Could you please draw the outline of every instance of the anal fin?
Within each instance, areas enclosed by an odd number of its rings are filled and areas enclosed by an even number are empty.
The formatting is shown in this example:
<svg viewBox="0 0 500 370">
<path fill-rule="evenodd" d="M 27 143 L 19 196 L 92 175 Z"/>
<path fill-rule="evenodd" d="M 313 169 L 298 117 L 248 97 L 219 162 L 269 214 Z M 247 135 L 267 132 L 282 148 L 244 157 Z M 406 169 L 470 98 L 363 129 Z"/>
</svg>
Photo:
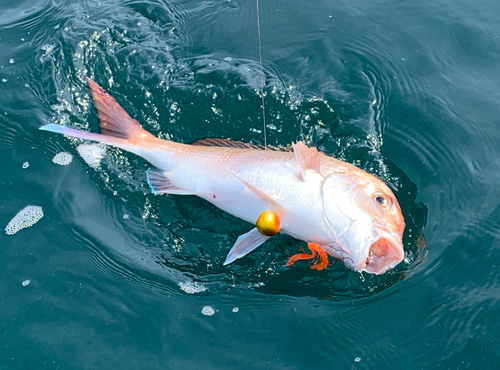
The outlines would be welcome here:
<svg viewBox="0 0 500 370">
<path fill-rule="evenodd" d="M 271 236 L 267 236 L 259 232 L 258 228 L 254 228 L 243 235 L 239 236 L 237 240 L 229 252 L 223 265 L 227 265 L 235 261 L 235 260 L 243 257 L 254 250 L 265 242 Z"/>
<path fill-rule="evenodd" d="M 149 185 L 151 189 L 154 194 L 158 195 L 166 193 L 168 194 L 191 195 L 196 195 L 197 193 L 191 190 L 183 189 L 178 187 L 172 183 L 168 176 L 168 172 L 159 170 L 160 169 L 152 168 L 147 170 L 147 180 Z"/>
</svg>

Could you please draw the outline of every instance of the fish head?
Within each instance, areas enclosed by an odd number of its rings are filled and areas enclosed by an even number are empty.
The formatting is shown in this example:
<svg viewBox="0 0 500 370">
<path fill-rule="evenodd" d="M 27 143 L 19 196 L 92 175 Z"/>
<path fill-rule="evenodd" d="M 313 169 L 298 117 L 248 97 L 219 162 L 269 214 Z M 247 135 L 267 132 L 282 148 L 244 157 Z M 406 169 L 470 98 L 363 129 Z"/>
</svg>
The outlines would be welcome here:
<svg viewBox="0 0 500 370">
<path fill-rule="evenodd" d="M 382 274 L 393 268 L 403 260 L 404 254 L 402 240 L 405 224 L 398 201 L 389 187 L 378 178 L 353 166 L 338 172 L 334 172 L 325 178 L 322 187 L 322 192 L 325 220 L 336 239 L 333 247 L 344 261 L 346 265 L 356 271 L 377 274 Z"/>
</svg>

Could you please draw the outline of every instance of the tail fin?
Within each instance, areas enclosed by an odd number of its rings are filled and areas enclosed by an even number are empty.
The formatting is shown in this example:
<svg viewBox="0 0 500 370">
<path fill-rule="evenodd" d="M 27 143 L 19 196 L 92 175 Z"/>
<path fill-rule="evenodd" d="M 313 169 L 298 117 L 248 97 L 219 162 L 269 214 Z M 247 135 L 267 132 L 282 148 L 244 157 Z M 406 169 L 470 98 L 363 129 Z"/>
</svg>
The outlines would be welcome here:
<svg viewBox="0 0 500 370">
<path fill-rule="evenodd" d="M 132 119 L 122 107 L 94 81 L 89 79 L 88 84 L 91 91 L 99 122 L 100 134 L 87 132 L 82 131 L 54 124 L 50 124 L 40 127 L 40 129 L 88 140 L 101 142 L 130 150 L 130 147 L 137 146 L 144 139 L 154 136 L 143 128 L 136 120 Z"/>
<path fill-rule="evenodd" d="M 102 87 L 92 80 L 88 78 L 88 85 L 92 93 L 94 105 L 96 110 L 99 122 L 99 126 L 101 134 L 127 139 L 143 138 L 147 136 L 152 136 L 150 133 L 143 129 L 137 121 L 131 118 L 125 110 L 117 103 L 115 99 L 105 92 Z"/>
<path fill-rule="evenodd" d="M 56 124 L 51 123 L 38 128 L 41 130 L 48 131 L 65 135 L 86 140 L 96 141 L 102 143 L 119 147 L 130 151 L 131 144 L 128 139 L 117 138 L 112 136 L 89 132 L 84 131 L 63 126 Z"/>
</svg>

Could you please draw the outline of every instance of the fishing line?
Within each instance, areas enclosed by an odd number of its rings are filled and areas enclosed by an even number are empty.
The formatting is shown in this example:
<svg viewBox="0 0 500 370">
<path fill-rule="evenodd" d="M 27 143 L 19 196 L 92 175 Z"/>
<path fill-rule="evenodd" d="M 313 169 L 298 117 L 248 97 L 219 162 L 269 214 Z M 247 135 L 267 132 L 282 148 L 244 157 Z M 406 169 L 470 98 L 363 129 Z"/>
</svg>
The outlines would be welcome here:
<svg viewBox="0 0 500 370">
<path fill-rule="evenodd" d="M 261 34 L 259 4 L 259 0 L 256 0 L 256 10 L 257 20 L 258 42 L 259 57 L 260 71 L 260 92 L 262 104 L 263 129 L 264 141 L 264 148 L 267 149 L 267 138 L 266 123 L 265 110 L 264 87 L 264 76 L 262 58 Z"/>
</svg>

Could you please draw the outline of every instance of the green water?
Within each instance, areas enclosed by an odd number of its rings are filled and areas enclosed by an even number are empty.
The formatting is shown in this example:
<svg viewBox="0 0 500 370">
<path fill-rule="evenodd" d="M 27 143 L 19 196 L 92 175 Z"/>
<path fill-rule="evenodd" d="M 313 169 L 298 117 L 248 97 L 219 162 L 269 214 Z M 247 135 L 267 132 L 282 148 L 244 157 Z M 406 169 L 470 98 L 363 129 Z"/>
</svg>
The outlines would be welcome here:
<svg viewBox="0 0 500 370">
<path fill-rule="evenodd" d="M 1 234 L 0 369 L 498 369 L 500 365 L 500 272 L 500 183 L 499 114 L 500 6 L 494 1 L 480 0 L 473 3 L 445 1 L 269 1 L 260 3 L 268 144 L 283 146 L 300 140 L 373 173 L 391 186 L 400 202 L 407 225 L 404 237 L 406 259 L 394 270 L 379 277 L 350 271 L 340 261 L 320 273 L 304 263 L 291 268 L 284 266 L 290 254 L 297 253 L 304 244 L 280 234 L 247 257 L 225 268 L 222 264 L 235 239 L 252 227 L 193 196 L 153 196 L 145 179 L 146 161 L 111 147 L 96 168 L 89 166 L 76 151 L 81 142 L 37 130 L 49 121 L 96 132 L 96 119 L 84 79 L 91 76 L 116 98 L 131 115 L 156 136 L 186 143 L 205 137 L 219 137 L 263 144 L 255 1 L 131 1 L 7 0 L 0 3 L 0 155 L 2 159 L 0 225 L 5 225 L 26 205 L 42 206 L 44 217 L 36 224 L 13 235 Z M 59 152 L 70 152 L 74 159 L 67 167 L 54 164 L 51 159 Z M 193 282 L 206 289 L 190 295 L 183 284 Z M 201 313 L 206 305 L 216 310 L 211 317 Z"/>
</svg>

